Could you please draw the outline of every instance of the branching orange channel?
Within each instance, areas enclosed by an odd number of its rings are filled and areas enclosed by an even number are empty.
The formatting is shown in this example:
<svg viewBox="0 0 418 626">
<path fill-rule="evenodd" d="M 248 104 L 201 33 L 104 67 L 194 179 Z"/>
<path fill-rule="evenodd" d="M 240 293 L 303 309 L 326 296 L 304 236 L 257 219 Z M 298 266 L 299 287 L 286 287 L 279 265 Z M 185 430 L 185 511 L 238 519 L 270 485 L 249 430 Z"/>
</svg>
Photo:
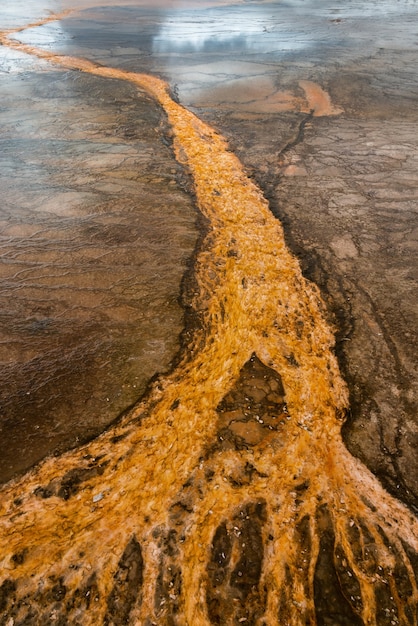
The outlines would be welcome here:
<svg viewBox="0 0 418 626">
<path fill-rule="evenodd" d="M 91 443 L 44 463 L 2 488 L 0 506 L 0 623 L 9 626 L 21 624 L 144 624 L 201 626 L 208 624 L 307 625 L 339 623 L 372 625 L 417 624 L 418 587 L 414 565 L 418 548 L 418 522 L 405 506 L 389 495 L 370 472 L 346 450 L 340 434 L 349 398 L 333 352 L 334 337 L 325 319 L 319 291 L 302 276 L 299 264 L 286 248 L 281 225 L 272 215 L 265 199 L 220 135 L 171 98 L 167 83 L 156 77 L 101 66 L 84 59 L 61 55 L 20 43 L 15 37 L 22 29 L 1 33 L 1 44 L 46 60 L 58 66 L 102 77 L 127 81 L 154 98 L 166 113 L 173 132 L 176 159 L 192 173 L 198 208 L 208 221 L 208 231 L 196 257 L 190 303 L 197 321 L 174 370 L 154 383 L 148 395 L 120 422 Z M 327 593 L 346 615 L 347 621 L 339 621 L 323 599 Z M 58 15 L 29 26 L 40 26 Z"/>
</svg>

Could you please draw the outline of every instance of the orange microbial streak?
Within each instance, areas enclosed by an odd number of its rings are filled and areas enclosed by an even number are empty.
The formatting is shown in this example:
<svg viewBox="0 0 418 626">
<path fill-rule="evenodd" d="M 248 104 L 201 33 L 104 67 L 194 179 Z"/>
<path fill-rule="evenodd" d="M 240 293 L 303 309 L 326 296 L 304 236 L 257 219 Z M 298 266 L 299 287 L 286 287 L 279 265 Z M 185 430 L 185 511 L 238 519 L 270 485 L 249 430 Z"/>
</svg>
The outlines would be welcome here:
<svg viewBox="0 0 418 626">
<path fill-rule="evenodd" d="M 347 406 L 347 391 L 333 353 L 334 337 L 322 313 L 323 306 L 317 289 L 302 276 L 299 264 L 286 248 L 280 223 L 272 215 L 266 201 L 220 135 L 171 98 L 166 83 L 155 77 L 100 66 L 87 60 L 58 55 L 20 43 L 4 35 L 1 43 L 65 67 L 104 77 L 129 81 L 154 98 L 166 112 L 173 134 L 176 157 L 193 176 L 198 208 L 208 221 L 207 233 L 196 258 L 193 283 L 187 296 L 196 321 L 174 371 L 155 382 L 146 398 L 122 421 L 89 445 L 45 462 L 20 479 L 5 486 L 1 492 L 0 585 L 1 624 L 116 624 L 204 626 L 208 624 L 315 625 L 342 612 L 351 625 L 417 624 L 417 583 L 414 564 L 418 550 L 418 523 L 407 508 L 389 495 L 371 473 L 346 450 L 339 433 Z"/>
</svg>

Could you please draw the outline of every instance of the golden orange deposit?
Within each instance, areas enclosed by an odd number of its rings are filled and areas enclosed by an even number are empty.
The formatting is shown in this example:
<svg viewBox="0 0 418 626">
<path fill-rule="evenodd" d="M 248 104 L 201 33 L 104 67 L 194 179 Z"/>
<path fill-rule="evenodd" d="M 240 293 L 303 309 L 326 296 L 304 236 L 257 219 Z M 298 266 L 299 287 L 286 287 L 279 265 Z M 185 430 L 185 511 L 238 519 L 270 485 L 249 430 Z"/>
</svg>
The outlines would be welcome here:
<svg viewBox="0 0 418 626">
<path fill-rule="evenodd" d="M 147 396 L 120 423 L 83 448 L 46 461 L 20 479 L 6 485 L 0 494 L 1 624 L 62 623 L 90 625 L 107 624 L 181 624 L 199 626 L 209 624 L 227 591 L 221 575 L 211 578 L 211 571 L 244 573 L 238 567 L 243 549 L 235 539 L 243 533 L 261 540 L 260 570 L 251 587 L 231 595 L 230 609 L 225 611 L 222 623 L 301 625 L 317 623 L 315 581 L 323 532 L 332 537 L 331 557 L 350 610 L 366 625 L 416 624 L 418 591 L 412 556 L 418 552 L 418 522 L 405 506 L 385 492 L 373 475 L 347 451 L 340 436 L 349 396 L 333 353 L 334 337 L 324 317 L 319 291 L 303 277 L 297 260 L 287 251 L 280 223 L 271 214 L 267 201 L 219 134 L 171 98 L 167 83 L 156 77 L 104 67 L 84 59 L 60 55 L 18 42 L 11 32 L 1 34 L 2 44 L 49 61 L 53 64 L 99 76 L 131 82 L 158 102 L 165 112 L 172 129 L 176 158 L 193 177 L 197 206 L 207 221 L 207 232 L 195 259 L 193 287 L 188 296 L 197 321 L 173 372 L 155 382 Z M 285 409 L 270 419 L 280 419 L 280 427 L 263 430 L 263 435 L 242 446 L 219 446 L 220 404 L 236 385 L 250 360 L 258 359 L 260 370 L 280 377 L 284 392 Z M 338 113 L 320 89 L 307 82 L 302 85 L 309 100 L 322 99 L 317 114 Z M 259 511 L 259 535 L 253 535 L 239 516 L 249 517 Z M 227 546 L 214 557 L 214 544 Z"/>
</svg>

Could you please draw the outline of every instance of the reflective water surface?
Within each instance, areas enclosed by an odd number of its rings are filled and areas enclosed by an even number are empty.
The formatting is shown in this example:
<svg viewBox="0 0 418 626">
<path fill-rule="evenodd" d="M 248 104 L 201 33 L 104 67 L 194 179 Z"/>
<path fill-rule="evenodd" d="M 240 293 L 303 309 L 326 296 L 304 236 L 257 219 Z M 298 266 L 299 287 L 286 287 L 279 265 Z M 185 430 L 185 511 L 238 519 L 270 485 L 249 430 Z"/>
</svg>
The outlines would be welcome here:
<svg viewBox="0 0 418 626">
<path fill-rule="evenodd" d="M 415 405 L 417 382 L 414 360 L 416 337 L 414 258 L 416 251 L 414 103 L 416 96 L 416 1 L 346 2 L 156 3 L 79 1 L 19 3 L 0 9 L 3 28 L 21 25 L 53 11 L 76 7 L 77 11 L 60 20 L 18 34 L 21 40 L 61 53 L 77 54 L 104 64 L 134 71 L 149 71 L 166 77 L 180 100 L 220 128 L 269 195 L 273 208 L 286 223 L 288 238 L 305 261 L 306 270 L 321 285 L 340 326 L 342 342 L 338 345 L 349 377 L 355 418 L 347 432 L 356 450 L 394 491 L 414 500 L 415 479 L 404 470 L 417 467 L 412 454 L 416 438 Z M 97 432 L 138 396 L 153 373 L 167 367 L 178 347 L 183 314 L 177 303 L 181 278 L 198 234 L 187 181 L 173 160 L 160 111 L 125 85 L 74 75 L 18 52 L 2 48 L 2 190 L 4 219 L 3 400 L 4 479 L 57 446 L 73 444 L 80 438 Z M 346 114 L 300 127 L 310 110 L 320 110 L 305 88 L 314 83 L 329 91 L 336 110 Z M 372 449 L 375 441 L 381 442 L 378 458 Z"/>
<path fill-rule="evenodd" d="M 183 314 L 179 305 L 180 283 L 196 241 L 196 215 L 189 198 L 179 185 L 184 177 L 163 138 L 164 121 L 159 111 L 146 100 L 139 100 L 134 89 L 60 71 L 43 71 L 24 55 L 6 53 L 2 58 L 0 127 L 1 251 L 0 375 L 1 435 L 0 474 L 3 480 L 51 452 L 85 440 L 98 433 L 141 395 L 150 376 L 167 368 L 178 348 Z"/>
<path fill-rule="evenodd" d="M 57 54 L 1 36 L 4 45 L 70 70 L 112 81 L 116 79 L 137 86 L 163 107 L 172 131 L 176 161 L 191 171 L 197 207 L 207 222 L 207 233 L 194 259 L 193 270 L 184 286 L 185 303 L 193 314 L 178 361 L 170 374 L 156 378 L 147 396 L 102 436 L 77 450 L 49 460 L 1 490 L 0 540 L 3 575 L 0 611 L 6 623 L 61 621 L 86 625 L 134 623 L 154 624 L 283 623 L 301 626 L 327 623 L 392 626 L 397 623 L 415 625 L 418 591 L 415 556 L 418 552 L 418 522 L 409 509 L 385 490 L 374 475 L 347 450 L 340 433 L 348 412 L 348 391 L 333 350 L 334 338 L 318 288 L 302 276 L 300 264 L 286 246 L 283 229 L 263 196 L 223 137 L 175 100 L 167 83 L 151 75 L 107 67 L 75 56 Z M 302 115 L 296 136 L 281 149 L 280 160 L 286 176 L 303 176 L 304 163 L 286 162 L 296 146 L 309 141 L 308 131 L 324 116 L 329 123 L 344 113 L 319 84 L 300 79 L 307 111 L 289 101 L 287 111 Z M 330 244 L 339 260 L 358 256 L 356 241 L 346 238 Z"/>
<path fill-rule="evenodd" d="M 15 34 L 26 45 L 1 35 L 1 102 L 2 286 L 1 331 L 4 480 L 54 450 L 57 455 L 2 487 L 0 501 L 0 613 L 5 623 L 144 624 L 251 624 L 415 626 L 418 603 L 417 440 L 417 254 L 418 140 L 416 136 L 418 82 L 415 2 L 362 3 L 264 2 L 151 5 L 127 3 L 78 3 L 81 10 Z M 4 22 L 23 24 L 23 3 Z M 140 396 L 152 374 L 161 371 L 142 400 L 125 410 Z M 66 454 L 58 453 L 104 430 L 102 435 Z M 182 350 L 173 365 L 184 323 Z"/>
</svg>

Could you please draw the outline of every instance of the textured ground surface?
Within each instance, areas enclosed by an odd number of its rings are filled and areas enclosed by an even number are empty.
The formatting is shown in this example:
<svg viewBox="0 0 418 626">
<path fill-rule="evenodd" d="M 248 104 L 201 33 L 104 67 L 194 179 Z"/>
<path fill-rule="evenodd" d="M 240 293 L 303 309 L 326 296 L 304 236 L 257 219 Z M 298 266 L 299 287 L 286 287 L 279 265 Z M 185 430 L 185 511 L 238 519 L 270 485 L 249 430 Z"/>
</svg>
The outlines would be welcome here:
<svg viewBox="0 0 418 626">
<path fill-rule="evenodd" d="M 346 400 L 333 398 L 340 383 L 322 386 L 322 361 L 315 384 L 309 384 L 310 356 L 286 346 L 286 332 L 310 346 L 309 323 L 323 319 L 303 303 L 311 289 L 289 274 L 289 331 L 279 283 L 266 285 L 270 240 L 257 250 L 258 227 L 222 226 L 215 215 L 196 270 L 198 282 L 188 282 L 187 300 L 198 316 L 186 337 L 182 364 L 141 404 L 122 427 L 83 451 L 50 464 L 4 493 L 14 542 L 22 548 L 3 562 L 14 571 L 1 587 L 0 606 L 9 620 L 83 619 L 83 614 L 108 624 L 147 619 L 146 623 L 234 623 L 345 624 L 415 624 L 417 598 L 414 523 L 405 509 L 388 497 L 339 442 L 330 405 L 339 421 Z M 181 101 L 221 131 L 284 225 L 287 244 L 299 258 L 306 276 L 318 284 L 328 308 L 321 312 L 335 325 L 340 366 L 349 386 L 351 414 L 342 431 L 349 451 L 373 471 L 391 493 L 414 509 L 417 505 L 416 341 L 417 181 L 416 98 L 418 89 L 414 2 L 347 3 L 344 8 L 295 2 L 286 5 L 266 3 L 158 13 L 131 7 L 95 8 L 19 35 L 20 39 L 49 51 L 85 57 L 114 68 L 163 74 Z M 51 451 L 96 434 L 135 399 L 153 373 L 167 368 L 177 349 L 182 309 L 176 304 L 181 277 L 197 236 L 190 182 L 170 152 L 168 124 L 148 95 L 137 95 L 108 71 L 100 77 L 54 68 L 11 49 L 1 56 L 6 97 L 3 112 L 2 191 L 4 199 L 4 409 L 4 479 Z M 191 167 L 202 212 L 208 197 L 226 195 L 231 182 L 230 208 L 239 215 L 244 206 L 235 169 L 227 180 L 197 147 L 211 133 L 188 118 L 178 130 L 177 159 Z M 89 544 L 89 525 L 97 529 L 97 551 L 102 532 L 114 557 L 89 574 L 82 547 Z M 43 548 L 64 519 L 64 534 L 56 533 L 58 565 L 50 566 Z M 196 134 L 196 155 L 181 153 L 182 141 L 193 127 Z M 41 534 L 37 547 L 25 530 L 29 518 Z M 139 441 L 131 424 L 149 414 Z M 133 481 L 131 470 L 142 453 L 148 459 Z M 25 578 L 37 562 L 38 591 Z M 97 616 L 79 595 L 97 597 Z M 164 435 L 164 420 L 184 436 Z M 201 603 L 191 608 L 190 589 L 200 593 Z M 328 330 L 321 339 L 325 363 L 328 358 Z M 125 493 L 127 475 L 133 482 L 123 503 L 117 494 Z M 78 510 L 89 503 L 93 505 L 79 521 Z M 150 479 L 148 467 L 158 467 L 161 474 Z M 195 419 L 196 438 L 185 432 Z M 277 320 L 271 308 L 278 292 Z M 138 502 L 156 518 L 137 511 Z M 236 277 L 240 298 L 232 297 Z"/>
<path fill-rule="evenodd" d="M 6 54 L 2 58 L 0 126 L 1 250 L 0 378 L 1 432 L 0 475 L 3 481 L 51 452 L 82 442 L 99 432 L 140 396 L 152 374 L 166 370 L 178 347 L 183 315 L 179 304 L 180 282 L 196 242 L 196 214 L 189 196 L 180 188 L 186 181 L 163 137 L 164 118 L 149 99 L 137 99 L 135 89 L 120 84 L 61 71 L 43 72 Z"/>
</svg>

